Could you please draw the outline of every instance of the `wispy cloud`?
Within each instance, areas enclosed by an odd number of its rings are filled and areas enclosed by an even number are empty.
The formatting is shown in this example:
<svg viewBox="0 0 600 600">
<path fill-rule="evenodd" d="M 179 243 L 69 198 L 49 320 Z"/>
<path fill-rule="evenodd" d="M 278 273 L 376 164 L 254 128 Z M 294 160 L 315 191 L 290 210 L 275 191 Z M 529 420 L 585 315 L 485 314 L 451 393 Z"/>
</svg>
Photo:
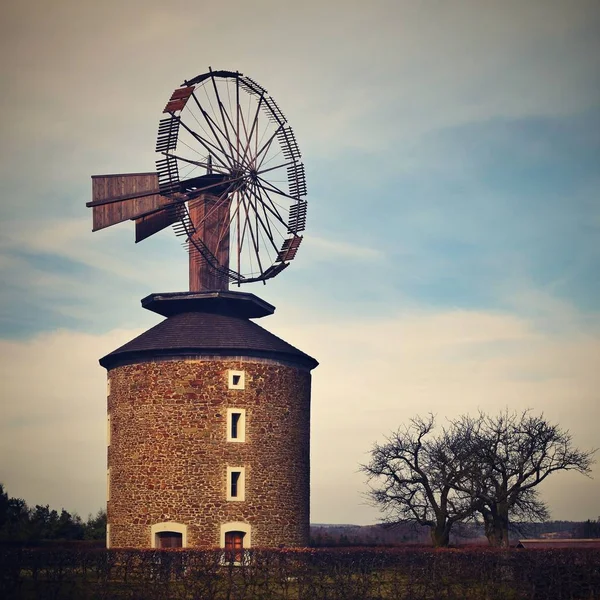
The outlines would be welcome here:
<svg viewBox="0 0 600 600">
<path fill-rule="evenodd" d="M 7 226 L 0 242 L 0 275 L 5 283 L 0 293 L 0 329 L 7 335 L 29 335 L 36 330 L 51 330 L 58 326 L 93 331 L 105 330 L 104 322 L 109 316 L 112 325 L 124 324 L 141 325 L 149 322 L 153 316 L 137 309 L 140 298 L 160 287 L 160 291 L 173 291 L 187 288 L 187 254 L 179 245 L 170 230 L 134 249 L 132 228 L 129 223 L 95 233 L 91 232 L 91 214 L 88 218 L 38 219 L 33 218 L 27 221 L 14 221 Z"/>
<path fill-rule="evenodd" d="M 0 271 L 4 284 L 0 301 L 0 324 L 14 339 L 28 335 L 29 341 L 2 341 L 5 397 L 10 400 L 2 442 L 12 450 L 1 454 L 10 492 L 38 501 L 96 510 L 103 497 L 103 373 L 95 364 L 102 347 L 112 346 L 111 327 L 145 327 L 154 316 L 139 310 L 139 298 L 150 292 L 187 288 L 186 256 L 169 230 L 134 248 L 131 223 L 92 234 L 88 209 L 91 174 L 153 169 L 156 126 L 166 99 L 175 86 L 208 67 L 239 69 L 270 89 L 292 124 L 306 161 L 309 191 L 309 228 L 295 263 L 264 290 L 259 284 L 246 287 L 280 306 L 272 322 L 285 337 L 322 360 L 315 376 L 314 517 L 319 520 L 372 520 L 373 513 L 349 504 L 342 513 L 331 480 L 352 494 L 363 488 L 355 469 L 372 440 L 416 412 L 433 409 L 442 415 L 483 408 L 531 406 L 570 427 L 584 445 L 597 418 L 598 261 L 598 95 L 600 91 L 600 13 L 597 0 L 439 3 L 404 0 L 287 3 L 226 1 L 212 5 L 175 0 L 167 7 L 158 0 L 92 3 L 35 1 L 7 5 L 0 27 L 0 63 L 4 82 L 0 148 Z M 556 517 L 595 516 L 586 499 L 598 494 L 596 482 L 579 485 L 577 515 L 557 488 L 548 492 Z M 153 42 L 160 31 L 178 31 L 172 54 Z M 76 479 L 99 473 L 85 498 Z M 96 410 L 84 416 L 78 409 L 94 398 Z M 212 26 L 196 36 L 198 19 Z M 39 364 L 39 377 L 29 377 L 31 363 Z"/>
<path fill-rule="evenodd" d="M 137 253 L 138 261 L 137 266 L 134 260 L 124 260 L 115 255 L 114 249 L 115 243 L 120 247 L 133 246 L 131 227 L 127 233 L 124 226 L 99 232 L 93 236 L 91 230 L 91 212 L 88 218 L 63 218 L 51 220 L 40 220 L 32 219 L 21 222 L 12 222 L 0 243 L 0 252 L 24 251 L 31 254 L 43 254 L 57 256 L 96 269 L 109 272 L 116 277 L 139 282 L 148 282 L 148 271 L 138 268 L 144 257 L 143 253 Z"/>
<path fill-rule="evenodd" d="M 312 519 L 321 522 L 373 522 L 378 514 L 362 504 L 363 479 L 356 471 L 372 444 L 416 414 L 435 413 L 442 419 L 466 412 L 532 409 L 573 432 L 575 443 L 583 447 L 597 446 L 597 392 L 600 380 L 595 357 L 600 356 L 600 341 L 593 331 L 583 332 L 575 327 L 557 332 L 540 331 L 530 320 L 517 314 L 477 311 L 410 311 L 388 318 L 374 318 L 367 322 L 344 318 L 331 323 L 319 321 L 305 311 L 298 325 L 281 323 L 274 330 L 267 319 L 261 324 L 316 357 L 321 363 L 314 373 L 312 423 Z M 0 471 L 11 494 L 24 496 L 30 502 L 47 502 L 85 512 L 94 511 L 104 502 L 105 420 L 105 376 L 96 359 L 140 333 L 132 330 L 93 335 L 62 331 L 43 334 L 25 342 L 0 341 L 2 393 L 4 400 L 0 422 Z M 542 490 L 556 518 L 592 518 L 596 513 L 595 499 L 600 493 L 600 481 L 557 476 Z M 332 476 L 345 484 L 346 500 L 341 507 L 338 492 L 330 486 Z M 566 496 L 560 486 L 567 484 L 576 492 Z M 35 367 L 35 377 L 31 377 L 32 363 Z"/>
<path fill-rule="evenodd" d="M 64 507 L 84 515 L 103 507 L 105 488 L 106 378 L 104 370 L 98 365 L 98 358 L 119 346 L 139 332 L 135 331 L 117 331 L 98 336 L 67 331 L 56 331 L 39 335 L 28 341 L 0 341 L 2 390 L 0 450 L 0 473 L 4 484 L 11 495 L 26 498 L 29 503 L 49 504 L 55 508 Z"/>
<path fill-rule="evenodd" d="M 383 259 L 383 255 L 382 251 L 371 247 L 365 246 L 358 242 L 355 243 L 332 240 L 322 237 L 316 236 L 310 236 L 306 241 L 305 245 L 302 249 L 307 251 L 309 255 L 309 261 L 320 261 L 324 262 L 335 261 L 342 259 L 361 262 L 366 261 L 374 261 Z"/>
<path fill-rule="evenodd" d="M 376 518 L 376 513 L 361 503 L 360 491 L 364 491 L 364 482 L 356 470 L 373 443 L 417 414 L 435 413 L 442 420 L 466 413 L 475 414 L 479 409 L 494 413 L 506 408 L 519 411 L 530 408 L 571 431 L 576 444 L 589 448 L 597 446 L 596 422 L 598 418 L 597 393 L 600 382 L 596 356 L 600 356 L 600 341 L 597 335 L 600 317 L 595 317 L 595 329 L 585 334 L 577 328 L 555 332 L 539 329 L 528 319 L 515 314 L 466 311 L 410 312 L 393 318 L 373 319 L 369 323 L 341 322 L 285 327 L 278 332 L 322 361 L 313 378 L 313 515 L 318 521 L 369 522 Z M 556 518 L 587 518 L 596 514 L 595 498 L 600 494 L 599 482 L 557 475 L 544 487 L 543 494 Z M 349 488 L 344 506 L 339 505 L 337 493 L 327 485 L 331 478 L 345 481 Z M 565 495 L 563 485 L 578 492 Z"/>
</svg>

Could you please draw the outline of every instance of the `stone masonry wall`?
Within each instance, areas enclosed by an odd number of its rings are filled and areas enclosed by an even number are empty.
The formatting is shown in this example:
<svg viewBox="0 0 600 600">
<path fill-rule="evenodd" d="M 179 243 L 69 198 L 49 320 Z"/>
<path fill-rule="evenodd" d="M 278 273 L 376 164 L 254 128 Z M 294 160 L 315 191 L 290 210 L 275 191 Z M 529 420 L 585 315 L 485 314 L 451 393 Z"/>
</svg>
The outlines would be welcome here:
<svg viewBox="0 0 600 600">
<path fill-rule="evenodd" d="M 188 547 L 214 547 L 220 545 L 220 525 L 227 522 L 240 521 L 251 525 L 252 547 L 307 546 L 309 536 L 310 373 L 306 370 L 269 360 L 253 359 L 196 358 L 187 360 L 169 360 L 120 366 L 109 370 L 110 388 L 108 403 L 111 432 L 108 453 L 110 496 L 107 505 L 111 547 L 151 547 L 151 525 L 161 522 L 174 521 L 188 526 Z M 227 408 L 246 409 L 246 442 L 227 442 Z M 227 467 L 245 467 L 245 501 L 227 501 Z M 245 371 L 245 390 L 228 389 L 229 369 Z"/>
</svg>

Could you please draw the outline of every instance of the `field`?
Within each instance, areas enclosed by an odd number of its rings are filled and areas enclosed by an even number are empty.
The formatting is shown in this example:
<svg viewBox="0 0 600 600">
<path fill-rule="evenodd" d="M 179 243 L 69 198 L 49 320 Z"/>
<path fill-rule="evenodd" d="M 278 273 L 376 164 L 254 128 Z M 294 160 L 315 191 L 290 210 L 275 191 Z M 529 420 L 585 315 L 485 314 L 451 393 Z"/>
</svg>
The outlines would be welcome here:
<svg viewBox="0 0 600 600">
<path fill-rule="evenodd" d="M 248 599 L 279 600 L 418 600 L 453 599 L 459 600 L 582 599 L 600 599 L 600 550 L 499 550 L 475 548 L 437 550 L 415 547 L 369 549 L 247 550 L 240 562 L 228 561 L 221 550 L 200 551 L 188 550 L 153 551 L 62 548 L 0 548 L 0 597 L 6 600 L 19 599 L 167 599 L 236 600 Z"/>
</svg>

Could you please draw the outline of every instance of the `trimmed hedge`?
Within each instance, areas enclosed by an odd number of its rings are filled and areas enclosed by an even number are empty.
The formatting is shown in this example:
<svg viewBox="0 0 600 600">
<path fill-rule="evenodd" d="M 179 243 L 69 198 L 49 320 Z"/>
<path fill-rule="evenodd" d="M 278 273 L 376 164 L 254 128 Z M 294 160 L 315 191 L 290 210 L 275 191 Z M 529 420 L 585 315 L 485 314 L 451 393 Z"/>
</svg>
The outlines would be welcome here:
<svg viewBox="0 0 600 600">
<path fill-rule="evenodd" d="M 240 600 L 244 599 L 313 600 L 432 600 L 443 598 L 460 600 L 561 599 L 600 599 L 600 549 L 506 550 L 473 548 L 436 550 L 411 546 L 406 548 L 270 549 L 245 550 L 242 563 L 228 562 L 223 550 L 147 550 L 76 548 L 0 548 L 0 598 L 11 599 L 156 599 Z"/>
</svg>

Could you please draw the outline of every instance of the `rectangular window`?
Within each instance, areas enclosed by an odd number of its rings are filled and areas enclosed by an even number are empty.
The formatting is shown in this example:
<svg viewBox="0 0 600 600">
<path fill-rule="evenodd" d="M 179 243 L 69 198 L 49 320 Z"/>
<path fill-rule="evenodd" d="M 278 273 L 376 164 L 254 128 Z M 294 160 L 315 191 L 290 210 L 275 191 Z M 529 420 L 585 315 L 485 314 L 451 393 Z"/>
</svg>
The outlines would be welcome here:
<svg viewBox="0 0 600 600">
<path fill-rule="evenodd" d="M 111 392 L 111 381 L 110 376 L 107 380 L 107 396 L 110 396 Z"/>
<path fill-rule="evenodd" d="M 228 370 L 228 385 L 229 389 L 238 389 L 242 390 L 245 389 L 245 371 Z"/>
<path fill-rule="evenodd" d="M 239 481 L 241 474 L 239 471 L 233 471 L 231 474 L 231 482 L 230 493 L 233 499 L 238 497 L 238 487 Z"/>
<path fill-rule="evenodd" d="M 110 474 L 111 476 L 111 471 L 110 466 L 107 470 L 107 501 L 111 500 L 110 499 L 111 491 L 111 479 Z"/>
<path fill-rule="evenodd" d="M 238 427 L 241 414 L 236 412 L 232 414 L 231 431 L 231 435 L 232 439 L 237 439 L 238 437 Z"/>
<path fill-rule="evenodd" d="M 109 412 L 107 415 L 107 446 L 110 446 L 111 442 L 111 416 Z"/>
<path fill-rule="evenodd" d="M 245 409 L 231 408 L 227 410 L 227 442 L 245 442 Z"/>
<path fill-rule="evenodd" d="M 227 501 L 245 501 L 245 467 L 227 467 Z"/>
</svg>

